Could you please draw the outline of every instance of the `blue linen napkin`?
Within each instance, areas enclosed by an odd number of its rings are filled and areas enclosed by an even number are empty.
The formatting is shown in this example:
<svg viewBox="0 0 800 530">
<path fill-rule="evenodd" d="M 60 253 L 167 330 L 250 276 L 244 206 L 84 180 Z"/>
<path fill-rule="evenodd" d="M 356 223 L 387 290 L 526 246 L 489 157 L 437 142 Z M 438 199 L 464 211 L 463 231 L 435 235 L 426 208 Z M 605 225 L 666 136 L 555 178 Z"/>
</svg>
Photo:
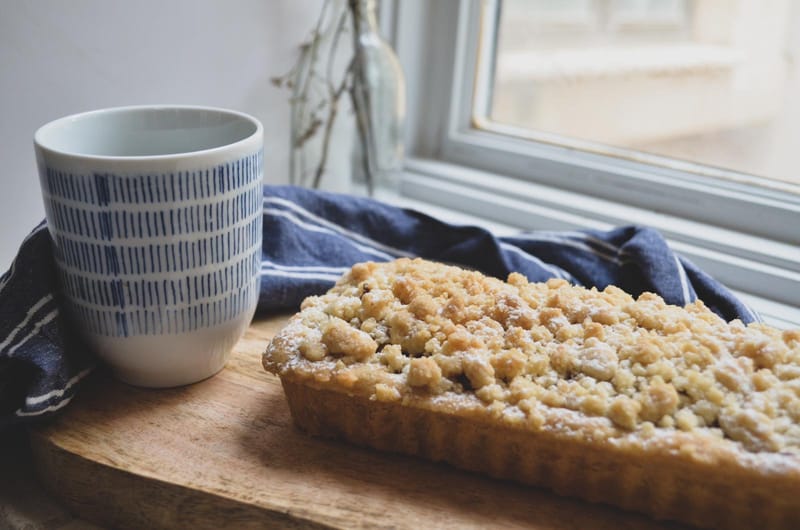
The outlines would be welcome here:
<svg viewBox="0 0 800 530">
<path fill-rule="evenodd" d="M 673 253 L 659 233 L 646 227 L 628 226 L 609 231 L 551 232 L 529 232 L 510 237 L 497 237 L 482 228 L 447 224 L 419 212 L 401 209 L 369 199 L 298 188 L 266 186 L 263 193 L 263 240 L 259 311 L 296 310 L 305 296 L 324 293 L 353 264 L 364 261 L 385 261 L 404 256 L 414 256 L 466 266 L 502 279 L 515 270 L 534 282 L 559 277 L 575 284 L 603 288 L 611 283 L 636 296 L 645 291 L 657 292 L 670 304 L 684 305 L 699 298 L 727 321 L 737 318 L 747 323 L 759 318 L 737 299 L 726 288 L 685 259 Z M 50 237 L 43 221 L 23 242 L 10 269 L 0 279 L 0 427 L 47 417 L 66 406 L 96 362 L 61 312 Z"/>
</svg>

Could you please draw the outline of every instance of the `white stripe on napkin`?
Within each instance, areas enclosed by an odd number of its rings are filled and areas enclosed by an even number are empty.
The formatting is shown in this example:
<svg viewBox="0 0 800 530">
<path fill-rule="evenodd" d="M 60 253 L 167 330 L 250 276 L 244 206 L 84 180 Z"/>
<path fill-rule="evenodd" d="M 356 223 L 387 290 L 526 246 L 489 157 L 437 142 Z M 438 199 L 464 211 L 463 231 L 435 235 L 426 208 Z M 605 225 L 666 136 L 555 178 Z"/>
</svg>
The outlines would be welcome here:
<svg viewBox="0 0 800 530">
<path fill-rule="evenodd" d="M 22 411 L 22 409 L 18 409 L 15 413 L 16 416 L 23 417 L 35 416 L 58 410 L 64 407 L 71 401 L 74 396 L 68 396 L 68 397 L 57 403 L 40 410 L 28 412 Z"/>
<path fill-rule="evenodd" d="M 692 302 L 692 301 L 689 289 L 688 280 L 685 270 L 677 255 L 678 254 L 672 254 L 677 268 L 680 281 L 681 285 L 682 295 L 684 300 L 683 304 L 686 305 Z"/>
<path fill-rule="evenodd" d="M 555 232 L 547 231 L 537 231 L 536 234 L 545 234 L 560 237 L 578 239 L 576 240 L 584 241 L 603 248 L 609 251 L 613 254 L 617 254 L 620 250 L 620 247 L 619 247 L 590 235 L 582 232 L 574 231 Z"/>
<path fill-rule="evenodd" d="M 602 251 L 592 247 L 586 243 L 581 241 L 577 241 L 551 233 L 543 232 L 521 234 L 515 237 L 529 241 L 539 241 L 556 243 L 563 246 L 575 248 L 619 265 L 623 263 L 617 256 Z M 601 247 L 616 251 L 619 250 L 610 245 L 602 244 Z M 594 240 L 594 238 L 582 237 L 582 239 L 595 243 L 605 243 Z M 573 237 L 580 235 L 578 232 L 568 234 Z"/>
<path fill-rule="evenodd" d="M 284 271 L 268 269 L 261 269 L 261 276 L 272 276 L 305 279 L 314 279 L 332 282 L 334 283 L 340 279 L 342 275 L 326 274 L 309 272 L 307 273 L 291 271 Z"/>
<path fill-rule="evenodd" d="M 570 282 L 577 283 L 575 279 L 566 271 L 556 266 L 548 264 L 519 248 L 509 243 L 504 242 L 500 242 L 500 247 L 505 250 L 515 253 L 549 271 L 555 276 L 559 278 L 565 279 Z"/>
<path fill-rule="evenodd" d="M 353 240 L 370 245 L 375 248 L 380 249 L 395 256 L 414 257 L 414 254 L 379 242 L 345 228 L 319 216 L 309 211 L 290 201 L 276 197 L 264 198 L 264 203 L 269 203 L 284 206 L 332 230 Z"/>
<path fill-rule="evenodd" d="M 331 273 L 337 273 L 341 275 L 350 270 L 350 267 L 340 267 L 318 266 L 288 265 L 277 264 L 268 260 L 262 260 L 261 265 L 262 268 L 273 268 L 277 270 L 290 271 L 324 272 Z"/>
<path fill-rule="evenodd" d="M 0 345 L 0 351 L 7 347 L 13 340 L 16 336 L 18 332 L 22 330 L 30 321 L 38 310 L 47 303 L 53 299 L 53 294 L 48 294 L 35 303 L 27 312 L 21 323 L 14 328 Z"/>
<path fill-rule="evenodd" d="M 65 392 L 91 372 L 94 367 L 89 367 L 80 372 L 70 379 L 63 388 L 54 390 L 42 395 L 33 397 L 26 397 L 26 406 L 32 406 L 45 402 L 55 397 L 59 397 L 63 396 Z"/>
<path fill-rule="evenodd" d="M 377 249 L 360 244 L 354 241 L 340 233 L 337 233 L 333 230 L 314 225 L 303 221 L 290 212 L 277 209 L 265 208 L 263 213 L 275 216 L 283 217 L 301 228 L 311 231 L 320 233 L 324 233 L 340 237 L 343 240 L 348 242 L 361 251 L 378 257 L 388 261 L 394 259 L 394 256 L 385 253 Z"/>
<path fill-rule="evenodd" d="M 11 356 L 17 349 L 34 336 L 38 333 L 40 328 L 56 318 L 59 312 L 57 308 L 52 311 L 46 315 L 39 321 L 36 323 L 30 333 L 27 335 L 8 350 L 8 355 Z"/>
</svg>

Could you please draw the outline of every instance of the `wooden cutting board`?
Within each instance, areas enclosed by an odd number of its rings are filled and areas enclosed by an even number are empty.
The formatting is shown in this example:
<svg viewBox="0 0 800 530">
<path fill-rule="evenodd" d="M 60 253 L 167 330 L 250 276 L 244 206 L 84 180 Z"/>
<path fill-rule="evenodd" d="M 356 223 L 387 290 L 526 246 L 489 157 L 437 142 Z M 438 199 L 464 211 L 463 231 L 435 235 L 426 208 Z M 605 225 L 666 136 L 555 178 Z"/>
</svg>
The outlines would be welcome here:
<svg viewBox="0 0 800 530">
<path fill-rule="evenodd" d="M 48 425 L 31 428 L 30 436 L 35 465 L 45 487 L 79 517 L 115 528 L 250 528 L 277 527 L 477 528 L 522 527 L 541 529 L 591 529 L 679 528 L 615 509 L 562 498 L 548 492 L 488 478 L 411 457 L 385 454 L 333 441 L 312 438 L 294 429 L 278 378 L 262 370 L 260 356 L 270 338 L 286 320 L 286 316 L 275 316 L 256 321 L 235 349 L 226 369 L 208 380 L 182 388 L 163 390 L 138 389 L 116 381 L 103 371 L 94 373 L 64 414 Z"/>
</svg>

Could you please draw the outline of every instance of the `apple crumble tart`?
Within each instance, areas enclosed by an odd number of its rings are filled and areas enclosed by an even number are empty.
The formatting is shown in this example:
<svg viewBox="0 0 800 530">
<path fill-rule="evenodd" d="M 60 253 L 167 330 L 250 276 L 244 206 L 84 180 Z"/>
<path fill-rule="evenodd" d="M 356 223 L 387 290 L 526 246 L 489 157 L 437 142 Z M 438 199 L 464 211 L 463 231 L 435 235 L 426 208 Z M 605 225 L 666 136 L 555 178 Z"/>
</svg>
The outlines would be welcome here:
<svg viewBox="0 0 800 530">
<path fill-rule="evenodd" d="M 280 376 L 295 423 L 314 435 L 334 436 L 379 449 L 419 455 L 460 467 L 549 488 L 561 493 L 703 526 L 800 528 L 800 330 L 782 331 L 760 324 L 726 323 L 698 301 L 683 308 L 666 304 L 659 296 L 647 292 L 636 299 L 612 285 L 601 291 L 573 286 L 562 280 L 531 284 L 520 274 L 510 274 L 507 283 L 475 272 L 422 260 L 401 259 L 393 262 L 356 264 L 326 295 L 306 298 L 300 311 L 269 344 L 263 359 L 264 368 Z"/>
</svg>

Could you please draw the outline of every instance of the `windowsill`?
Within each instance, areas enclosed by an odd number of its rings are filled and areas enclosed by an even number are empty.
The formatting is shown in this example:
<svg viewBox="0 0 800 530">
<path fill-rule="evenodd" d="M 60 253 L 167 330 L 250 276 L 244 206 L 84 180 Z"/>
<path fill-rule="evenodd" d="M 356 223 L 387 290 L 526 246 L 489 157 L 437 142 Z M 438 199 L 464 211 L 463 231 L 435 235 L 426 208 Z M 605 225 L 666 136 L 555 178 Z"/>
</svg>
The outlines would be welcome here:
<svg viewBox="0 0 800 530">
<path fill-rule="evenodd" d="M 531 194 L 539 194 L 544 187 L 445 163 L 411 159 L 398 191 L 378 190 L 375 198 L 400 206 L 421 210 L 446 222 L 481 226 L 497 235 L 510 235 L 522 230 L 588 228 L 607 229 L 620 224 L 643 224 L 660 229 L 674 249 L 727 285 L 769 324 L 781 328 L 800 327 L 800 308 L 769 294 L 779 294 L 788 285 L 797 287 L 800 277 L 797 272 L 757 261 L 758 257 L 783 256 L 788 261 L 794 254 L 790 246 L 663 215 L 641 210 L 638 217 L 633 208 L 613 204 L 612 212 L 626 217 L 603 221 L 589 214 L 579 215 L 578 208 L 592 210 L 592 198 L 558 190 L 560 194 L 569 195 L 574 211 L 562 210 L 553 202 L 549 208 L 528 200 L 520 191 L 526 187 Z M 757 282 L 765 287 L 763 293 L 746 292 L 737 281 L 740 274 L 764 276 Z M 510 192 L 518 197 L 516 201 L 491 190 L 489 186 L 476 186 L 476 179 L 486 182 L 514 183 L 515 189 Z M 748 255 L 751 245 L 759 248 L 758 253 L 745 257 L 729 254 L 736 244 L 743 255 Z M 716 249 L 710 248 L 703 243 L 714 242 L 721 246 Z M 692 235 L 688 243 L 680 229 Z M 685 224 L 675 228 L 676 222 Z"/>
</svg>

